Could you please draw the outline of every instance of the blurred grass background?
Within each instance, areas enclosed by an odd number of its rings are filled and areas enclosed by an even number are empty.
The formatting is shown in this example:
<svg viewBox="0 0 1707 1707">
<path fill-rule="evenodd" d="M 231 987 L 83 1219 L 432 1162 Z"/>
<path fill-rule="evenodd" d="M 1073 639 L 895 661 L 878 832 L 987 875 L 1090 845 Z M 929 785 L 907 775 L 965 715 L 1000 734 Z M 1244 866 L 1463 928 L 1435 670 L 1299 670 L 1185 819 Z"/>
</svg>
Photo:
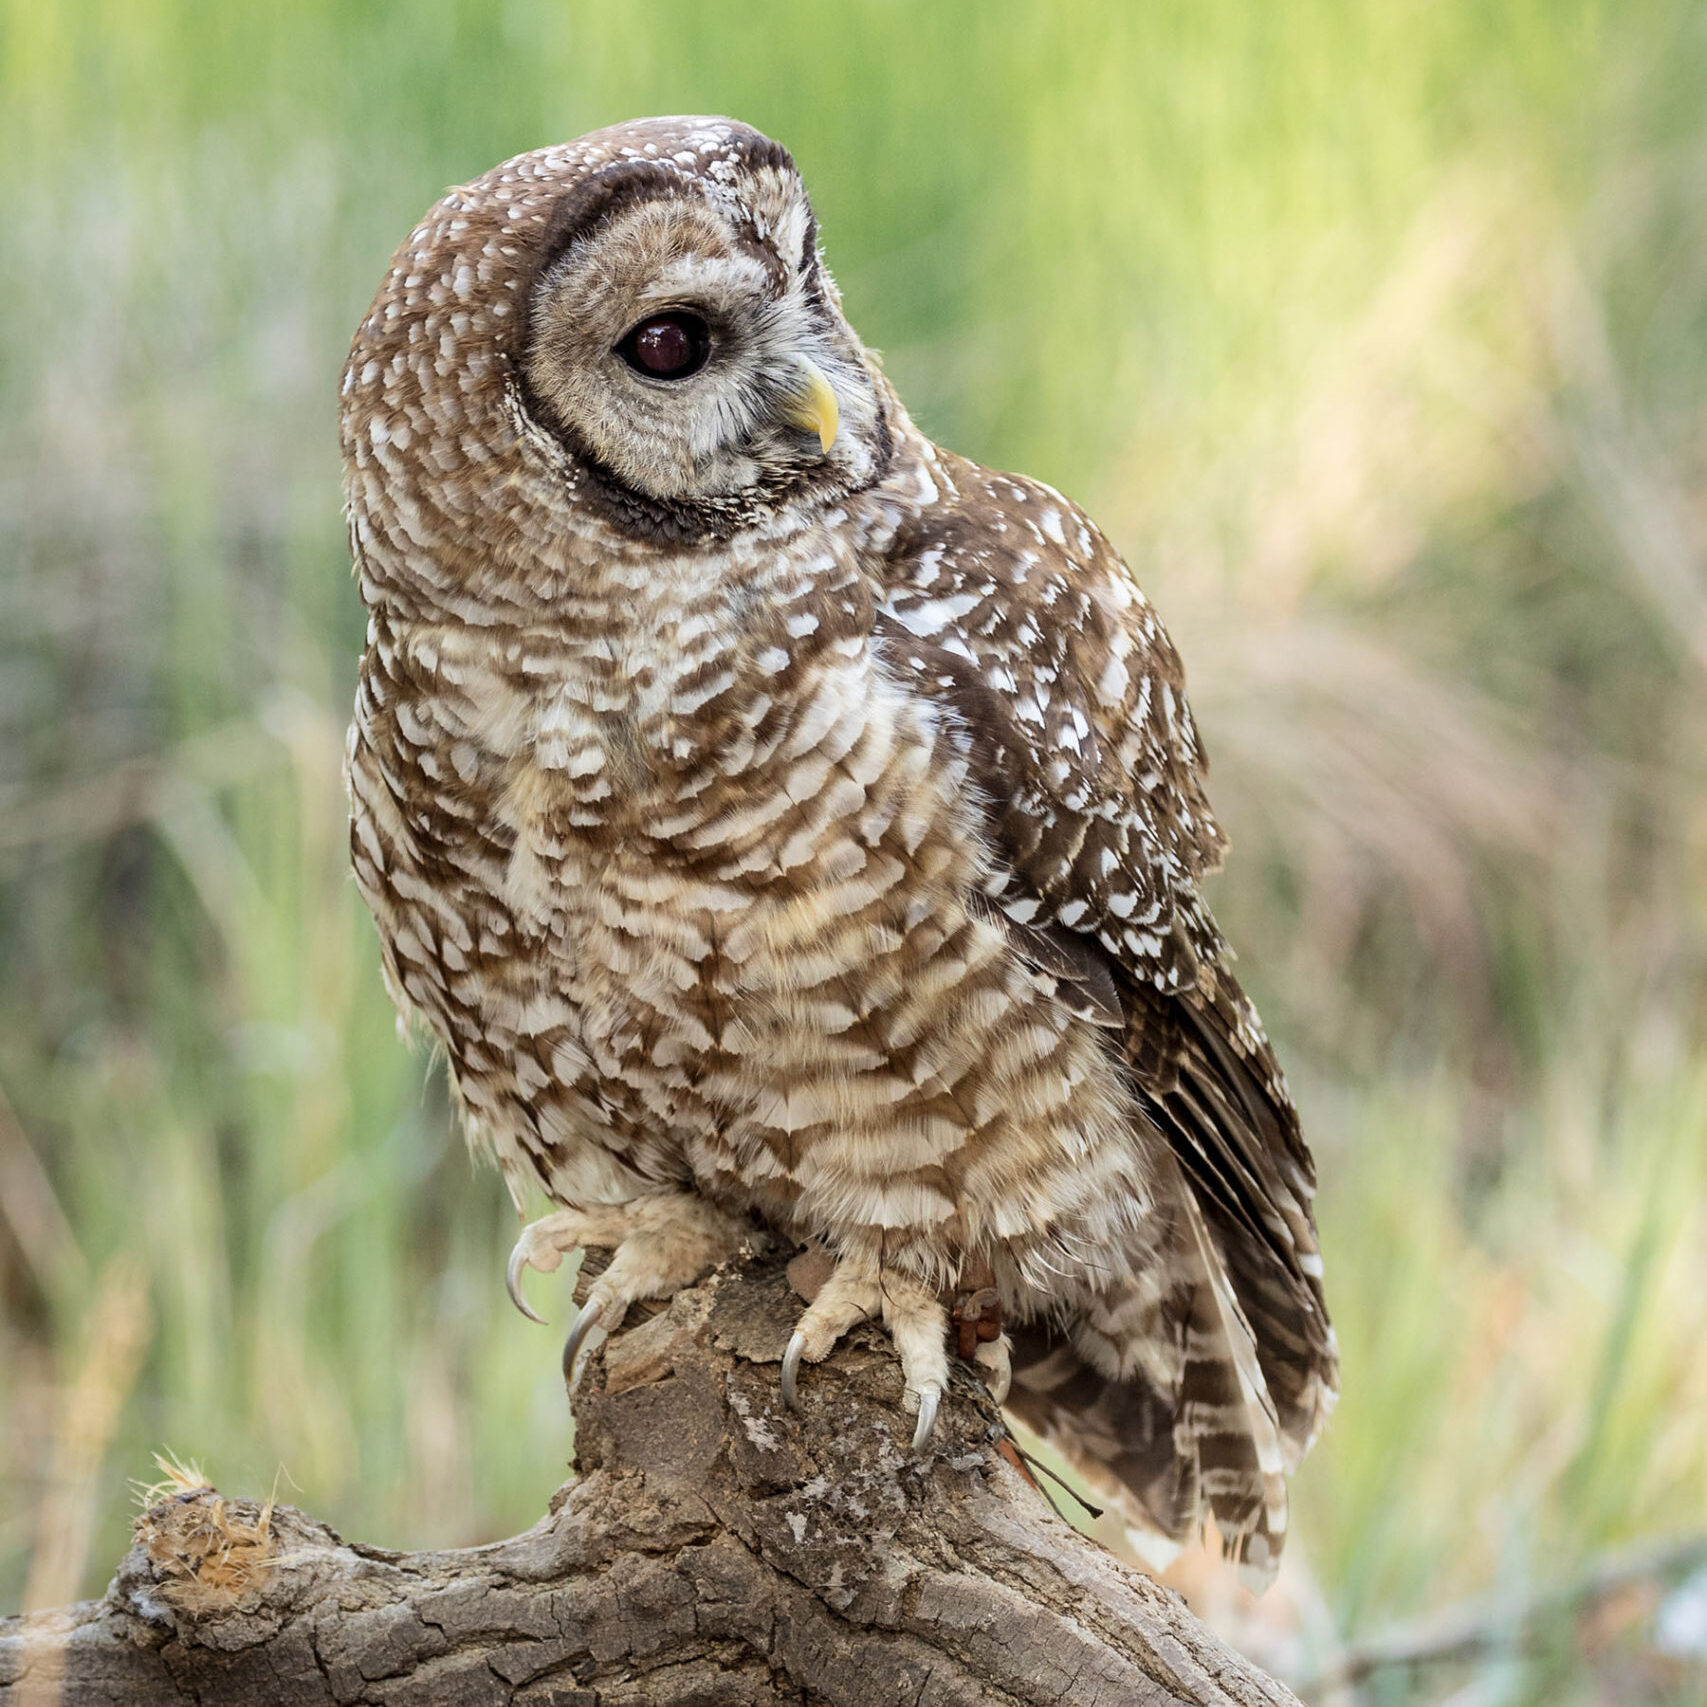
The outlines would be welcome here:
<svg viewBox="0 0 1707 1707">
<path fill-rule="evenodd" d="M 370 927 L 347 879 L 338 760 L 362 627 L 340 524 L 334 388 L 347 339 L 397 243 L 440 190 L 513 153 L 643 112 L 728 111 L 787 141 L 806 174 L 851 316 L 928 432 L 986 463 L 1034 472 L 1090 505 L 1125 552 L 1181 642 L 1235 853 L 1215 900 L 1293 1075 L 1322 1167 L 1320 1215 L 1345 1363 L 1345 1401 L 1297 1484 L 1294 1548 L 1283 1583 L 1255 1612 L 1197 1581 L 1201 1601 L 1294 1680 L 1321 1677 L 1361 1642 L 1473 1594 L 1505 1609 L 1473 1664 L 1378 1670 L 1355 1687 L 1367 1701 L 1707 1700 L 1687 1642 L 1653 1636 L 1665 1582 L 1539 1624 L 1510 1610 L 1625 1544 L 1707 1531 L 1707 214 L 1707 14 L 1689 0 L 1342 0 L 697 6 L 683 1 L 230 5 L 204 0 L 0 0 L 0 1607 L 100 1590 L 157 1446 L 196 1455 L 227 1492 L 273 1487 L 356 1536 L 398 1547 L 488 1539 L 529 1523 L 562 1475 L 568 1444 L 554 1343 L 508 1308 L 499 1273 L 514 1225 L 496 1175 L 470 1171 L 436 1075 L 395 1041 Z"/>
</svg>

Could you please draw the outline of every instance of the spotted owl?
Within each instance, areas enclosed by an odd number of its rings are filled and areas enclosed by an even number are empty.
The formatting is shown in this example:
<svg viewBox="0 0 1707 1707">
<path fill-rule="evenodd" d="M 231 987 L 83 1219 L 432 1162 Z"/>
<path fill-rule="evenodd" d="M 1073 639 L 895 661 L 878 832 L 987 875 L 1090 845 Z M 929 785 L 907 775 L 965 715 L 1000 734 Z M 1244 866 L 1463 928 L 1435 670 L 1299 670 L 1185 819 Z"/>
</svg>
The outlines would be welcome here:
<svg viewBox="0 0 1707 1707">
<path fill-rule="evenodd" d="M 352 344 L 340 414 L 352 550 L 369 621 L 347 758 L 353 860 L 395 1002 L 441 1044 L 472 1141 L 496 1159 L 518 1204 L 533 1185 L 560 1207 L 522 1232 L 509 1281 L 583 1246 L 614 1252 L 575 1328 L 614 1330 L 633 1300 L 670 1296 L 756 1236 L 817 1248 L 825 1275 L 787 1350 L 782 1389 L 798 1405 L 816 1362 L 858 1321 L 880 1320 L 895 1341 L 924 1451 L 954 1354 L 974 1360 L 1004 1403 L 1121 1508 L 1153 1556 L 1212 1518 L 1228 1550 L 1260 1577 L 1276 1563 L 1286 1527 L 1286 1481 L 1331 1409 L 1338 1373 L 1311 1210 L 1314 1168 L 1278 1065 L 1199 888 L 1224 855 L 1178 658 L 1157 616 L 1095 524 L 1047 485 L 982 468 L 927 441 L 845 318 L 801 179 L 784 147 L 720 117 L 632 122 L 511 160 L 443 198 L 404 242 Z"/>
</svg>

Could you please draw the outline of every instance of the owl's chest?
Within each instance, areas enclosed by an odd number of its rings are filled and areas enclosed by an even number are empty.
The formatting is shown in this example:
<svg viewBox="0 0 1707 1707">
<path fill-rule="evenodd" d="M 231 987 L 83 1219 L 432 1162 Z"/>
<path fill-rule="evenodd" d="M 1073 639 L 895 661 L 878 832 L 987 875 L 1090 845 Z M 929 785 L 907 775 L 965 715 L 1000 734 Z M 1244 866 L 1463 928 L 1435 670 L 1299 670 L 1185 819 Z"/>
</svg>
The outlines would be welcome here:
<svg viewBox="0 0 1707 1707">
<path fill-rule="evenodd" d="M 370 655 L 351 755 L 358 871 L 406 993 L 468 1062 L 545 1060 L 550 1081 L 608 1101 L 628 1093 L 664 1114 L 727 1052 L 783 1048 L 803 1028 L 822 1040 L 828 1007 L 844 1008 L 859 984 L 889 975 L 884 954 L 927 918 L 951 928 L 978 877 L 961 752 L 929 708 L 888 677 L 863 642 L 790 649 L 774 642 L 745 650 L 697 646 L 691 632 L 674 653 L 613 646 L 590 655 L 546 648 L 511 659 L 470 651 L 461 635 L 413 633 Z"/>
</svg>

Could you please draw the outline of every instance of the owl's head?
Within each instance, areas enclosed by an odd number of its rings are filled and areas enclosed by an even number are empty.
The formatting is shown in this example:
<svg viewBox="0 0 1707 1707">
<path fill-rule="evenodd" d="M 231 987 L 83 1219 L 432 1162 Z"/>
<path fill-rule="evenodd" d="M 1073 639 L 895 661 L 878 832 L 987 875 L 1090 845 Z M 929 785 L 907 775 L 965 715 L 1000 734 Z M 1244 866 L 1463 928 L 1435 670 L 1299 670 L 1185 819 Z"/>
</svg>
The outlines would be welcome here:
<svg viewBox="0 0 1707 1707">
<path fill-rule="evenodd" d="M 751 520 L 811 492 L 830 498 L 867 483 L 882 469 L 887 441 L 877 380 L 817 254 L 817 226 L 803 185 L 786 149 L 728 120 L 669 120 L 625 126 L 618 157 L 595 166 L 562 189 L 544 226 L 527 290 L 517 363 L 525 406 L 537 424 L 558 438 L 636 524 L 682 535 L 737 518 Z"/>
<path fill-rule="evenodd" d="M 638 120 L 514 158 L 446 194 L 406 238 L 354 338 L 342 385 L 341 425 L 352 536 L 368 594 L 400 587 L 421 607 L 476 597 L 533 605 L 549 587 L 572 585 L 587 556 L 666 549 L 805 519 L 884 476 L 905 414 L 846 321 L 817 253 L 811 205 L 787 151 L 748 127 L 718 117 Z"/>
</svg>

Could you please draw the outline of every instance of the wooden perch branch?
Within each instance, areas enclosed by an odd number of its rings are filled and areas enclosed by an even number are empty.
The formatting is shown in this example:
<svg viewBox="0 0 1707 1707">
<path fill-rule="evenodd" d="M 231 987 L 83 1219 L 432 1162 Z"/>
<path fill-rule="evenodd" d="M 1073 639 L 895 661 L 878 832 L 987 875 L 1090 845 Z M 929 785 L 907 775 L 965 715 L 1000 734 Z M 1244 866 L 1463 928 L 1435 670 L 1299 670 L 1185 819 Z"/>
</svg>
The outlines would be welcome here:
<svg viewBox="0 0 1707 1707">
<path fill-rule="evenodd" d="M 1170 1594 L 1071 1529 L 996 1449 L 1002 1423 L 978 1384 L 958 1377 L 928 1455 L 911 1453 L 897 1362 L 881 1334 L 859 1329 L 827 1364 L 803 1371 L 803 1417 L 782 1408 L 777 1366 L 799 1307 L 778 1265 L 754 1263 L 719 1274 L 588 1357 L 576 1394 L 578 1472 L 536 1526 L 510 1541 L 454 1552 L 403 1554 L 352 1544 L 290 1507 L 265 1511 L 202 1489 L 153 1505 L 103 1599 L 0 1622 L 0 1703 L 5 1707 L 313 1703 L 505 1704 L 509 1707 L 730 1707 L 746 1703 L 961 1704 L 1293 1703 L 1293 1697 L 1224 1647 Z"/>
</svg>

